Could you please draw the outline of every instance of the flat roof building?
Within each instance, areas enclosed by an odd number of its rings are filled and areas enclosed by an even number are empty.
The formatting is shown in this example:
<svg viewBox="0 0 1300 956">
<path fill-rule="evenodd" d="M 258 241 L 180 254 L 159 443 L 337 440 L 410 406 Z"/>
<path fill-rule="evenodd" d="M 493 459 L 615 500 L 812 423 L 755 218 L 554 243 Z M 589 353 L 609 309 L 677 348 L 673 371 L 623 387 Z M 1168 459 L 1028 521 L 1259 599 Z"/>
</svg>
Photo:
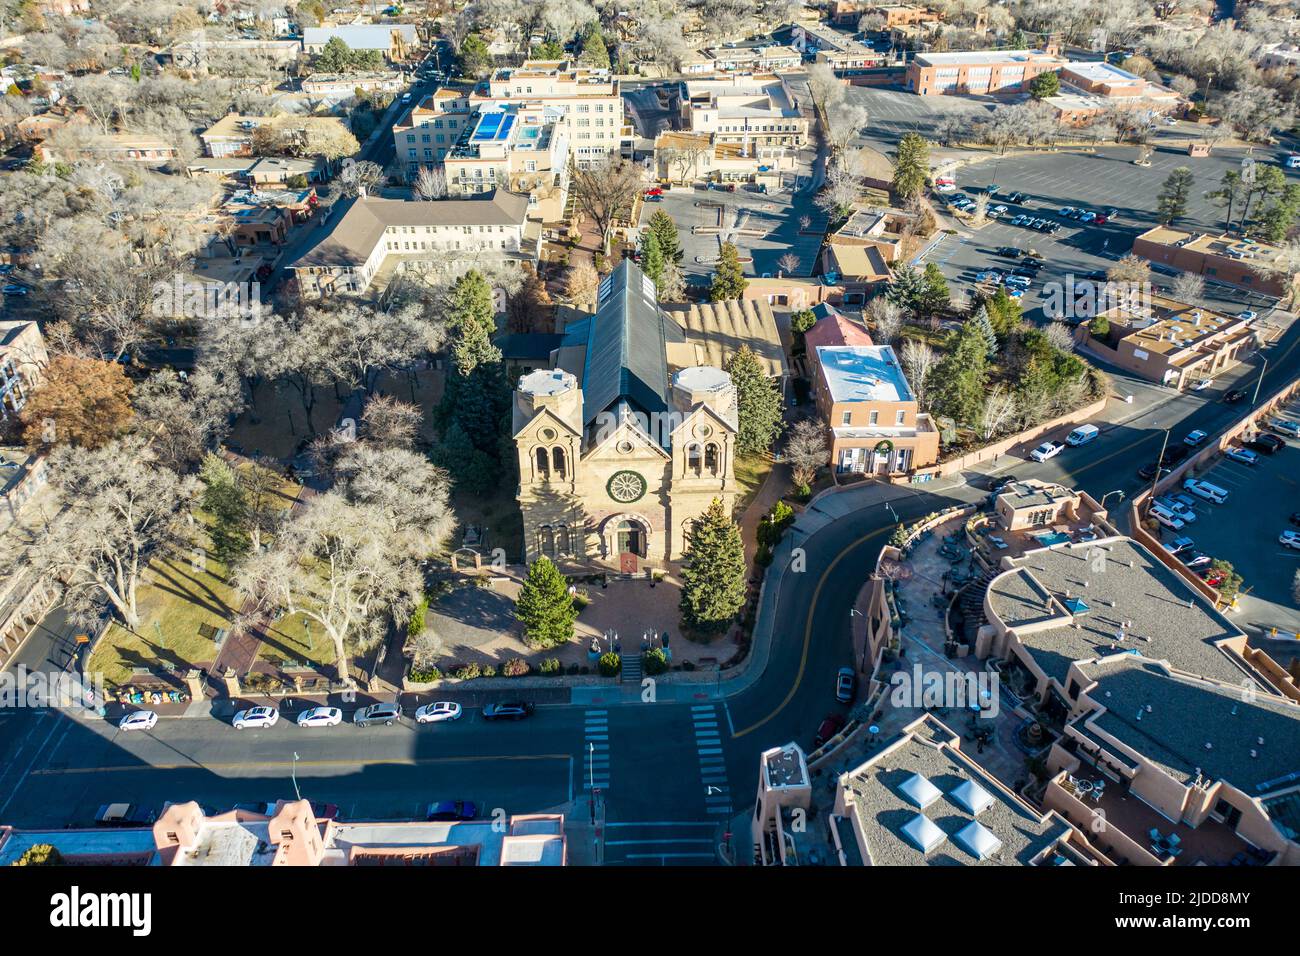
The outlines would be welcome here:
<svg viewBox="0 0 1300 956">
<path fill-rule="evenodd" d="M 1032 80 L 1041 73 L 1060 69 L 1066 62 L 1054 49 L 1043 50 L 996 50 L 941 53 L 919 53 L 908 65 L 905 77 L 905 88 L 919 95 L 970 94 L 995 94 L 1024 92 Z"/>
<path fill-rule="evenodd" d="M 1135 255 L 1183 271 L 1203 275 L 1208 279 L 1273 296 L 1284 297 L 1294 294 L 1298 277 L 1294 266 L 1285 261 L 1278 262 L 1279 248 L 1264 242 L 1225 235 L 1198 233 L 1166 226 L 1157 226 L 1135 238 L 1132 251 Z"/>
</svg>

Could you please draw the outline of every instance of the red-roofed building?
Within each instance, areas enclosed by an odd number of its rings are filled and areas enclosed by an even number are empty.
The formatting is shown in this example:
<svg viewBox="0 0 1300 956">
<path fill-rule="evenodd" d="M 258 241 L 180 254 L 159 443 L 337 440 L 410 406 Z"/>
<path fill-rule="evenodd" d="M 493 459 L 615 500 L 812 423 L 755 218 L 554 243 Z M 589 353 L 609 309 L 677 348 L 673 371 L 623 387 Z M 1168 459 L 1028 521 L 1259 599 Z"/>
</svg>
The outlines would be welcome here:
<svg viewBox="0 0 1300 956">
<path fill-rule="evenodd" d="M 872 346 L 874 343 L 866 329 L 860 324 L 848 318 L 828 303 L 823 303 L 812 310 L 818 319 L 815 325 L 803 334 L 809 355 L 815 355 L 817 347 L 852 345 Z"/>
</svg>

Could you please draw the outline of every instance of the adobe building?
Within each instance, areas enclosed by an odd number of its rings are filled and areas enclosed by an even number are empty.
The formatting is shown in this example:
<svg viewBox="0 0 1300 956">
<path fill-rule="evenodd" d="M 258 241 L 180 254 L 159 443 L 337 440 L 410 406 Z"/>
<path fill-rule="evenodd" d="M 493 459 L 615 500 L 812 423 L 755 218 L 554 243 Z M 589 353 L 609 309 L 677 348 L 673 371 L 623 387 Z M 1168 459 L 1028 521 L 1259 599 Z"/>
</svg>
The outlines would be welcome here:
<svg viewBox="0 0 1300 956">
<path fill-rule="evenodd" d="M 1192 232 L 1166 226 L 1157 226 L 1136 237 L 1132 251 L 1134 255 L 1183 271 L 1201 275 L 1209 279 L 1272 296 L 1287 298 L 1295 295 L 1297 275 L 1292 267 L 1283 264 L 1275 269 L 1273 265 L 1280 251 L 1276 246 L 1254 240 Z"/>
<path fill-rule="evenodd" d="M 628 573 L 681 559 L 690 525 L 717 499 L 730 510 L 738 491 L 734 470 L 737 429 L 736 391 L 724 367 L 738 348 L 751 342 L 776 380 L 785 373 L 777 329 L 765 303 L 718 303 L 728 320 L 696 307 L 670 316 L 657 305 L 653 282 L 626 259 L 601 284 L 596 313 L 569 324 L 549 366 L 521 376 L 514 395 L 513 430 L 520 476 L 517 498 L 523 518 L 526 561 L 542 556 L 614 566 Z"/>
<path fill-rule="evenodd" d="M 1026 91 L 1030 82 L 1041 73 L 1060 69 L 1066 62 L 1054 47 L 1049 46 L 1046 50 L 996 50 L 917 54 L 907 68 L 904 84 L 908 90 L 919 95 L 977 94 L 1006 94 Z"/>
</svg>

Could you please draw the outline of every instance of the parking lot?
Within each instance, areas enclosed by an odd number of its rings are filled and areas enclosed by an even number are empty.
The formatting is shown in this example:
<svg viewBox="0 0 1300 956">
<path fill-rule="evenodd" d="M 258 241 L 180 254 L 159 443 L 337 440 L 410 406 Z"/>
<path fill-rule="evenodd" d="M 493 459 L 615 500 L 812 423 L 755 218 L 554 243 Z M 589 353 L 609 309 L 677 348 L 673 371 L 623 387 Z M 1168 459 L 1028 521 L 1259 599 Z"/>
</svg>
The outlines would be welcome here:
<svg viewBox="0 0 1300 956">
<path fill-rule="evenodd" d="M 866 108 L 871 119 L 858 141 L 890 154 L 894 151 L 901 136 L 909 131 L 918 133 L 933 143 L 937 139 L 936 130 L 939 123 L 949 116 L 957 116 L 972 123 L 988 118 L 994 109 L 1009 100 L 970 96 L 919 96 L 899 88 L 849 86 L 846 90 L 846 103 Z"/>
<path fill-rule="evenodd" d="M 1286 441 L 1288 446 L 1271 455 L 1261 454 L 1256 465 L 1247 465 L 1221 456 L 1210 468 L 1197 476 L 1229 492 L 1226 503 L 1216 504 L 1194 498 L 1195 519 L 1180 531 L 1162 528 L 1161 537 L 1167 541 L 1184 534 L 1194 539 L 1196 550 L 1231 562 L 1244 579 L 1241 618 L 1237 623 L 1249 631 L 1248 623 L 1294 630 L 1300 623 L 1300 613 L 1291 592 L 1293 578 L 1300 565 L 1300 551 L 1279 544 L 1278 535 L 1285 530 L 1300 530 L 1288 521 L 1291 514 L 1300 511 L 1300 441 L 1270 431 Z M 1288 411 L 1288 417 L 1300 417 L 1300 399 L 1296 399 Z M 1170 441 L 1182 439 L 1177 434 Z"/>
<path fill-rule="evenodd" d="M 1042 318 L 1042 283 L 1104 271 L 1131 250 L 1133 239 L 1154 224 L 1156 197 L 1168 173 L 1181 164 L 1191 167 L 1196 177 L 1186 216 L 1178 224 L 1214 232 L 1222 227 L 1222 212 L 1205 200 L 1203 194 L 1216 187 L 1225 170 L 1239 167 L 1244 150 L 1224 150 L 1215 156 L 1194 160 L 1171 149 L 1156 149 L 1149 169 L 1133 165 L 1133 147 L 1112 147 L 1093 153 L 1062 153 L 996 157 L 960 169 L 955 177 L 959 191 L 973 196 L 995 183 L 1001 196 L 1018 190 L 1026 195 L 1022 202 L 1009 206 L 1006 216 L 966 235 L 946 236 L 920 260 L 937 262 L 955 285 L 973 293 L 978 271 L 1009 263 L 996 255 L 995 249 L 1004 246 L 1035 250 L 1045 256 L 1045 269 L 1021 301 L 1027 317 Z M 1205 305 L 1234 312 L 1249 308 L 1264 314 L 1276 303 L 1273 298 L 1207 281 Z M 1060 217 L 1059 210 L 1066 206 L 1085 207 L 1094 211 L 1116 209 L 1119 215 L 1100 226 Z M 1020 212 L 1061 223 L 1061 229 L 1052 235 L 1009 223 Z M 1156 287 L 1167 287 L 1174 272 L 1155 275 Z"/>
<path fill-rule="evenodd" d="M 684 254 L 682 268 L 688 280 L 697 284 L 706 282 L 714 270 L 722 242 L 729 241 L 737 245 L 746 276 L 776 275 L 780 268 L 776 261 L 789 252 L 799 257 L 799 267 L 793 274 L 807 276 L 811 274 L 827 223 L 826 215 L 813 206 L 806 192 L 792 193 L 788 188 L 777 194 L 762 194 L 738 183 L 735 192 L 706 188 L 701 184 L 691 188 L 679 187 L 665 191 L 661 202 L 643 203 L 640 225 L 644 226 L 656 211 L 662 210 L 672 217 L 678 228 Z M 721 223 L 720 232 L 697 234 L 697 227 L 716 229 Z M 805 215 L 811 220 L 805 231 L 799 221 Z M 794 176 L 787 174 L 787 182 L 792 182 Z"/>
</svg>

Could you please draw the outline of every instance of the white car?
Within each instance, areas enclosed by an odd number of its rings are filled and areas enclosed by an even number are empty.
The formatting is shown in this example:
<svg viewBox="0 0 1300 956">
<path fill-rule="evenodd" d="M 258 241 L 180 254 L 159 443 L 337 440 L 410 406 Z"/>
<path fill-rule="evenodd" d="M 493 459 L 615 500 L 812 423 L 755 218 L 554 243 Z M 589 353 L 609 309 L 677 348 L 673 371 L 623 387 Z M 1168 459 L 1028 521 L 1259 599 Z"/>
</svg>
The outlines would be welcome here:
<svg viewBox="0 0 1300 956">
<path fill-rule="evenodd" d="M 1254 465 L 1258 463 L 1259 459 L 1258 453 L 1244 448 L 1232 447 L 1224 452 L 1225 457 L 1243 464 L 1250 465 Z"/>
<path fill-rule="evenodd" d="M 1247 322 L 1255 320 L 1257 317 L 1257 312 L 1250 310 L 1245 310 L 1237 314 L 1237 318 Z"/>
<path fill-rule="evenodd" d="M 1201 391 L 1207 389 L 1213 385 L 1214 381 L 1213 379 L 1201 379 L 1192 386 L 1192 391 Z"/>
<path fill-rule="evenodd" d="M 446 701 L 428 703 L 418 708 L 415 713 L 416 723 L 431 723 L 458 720 L 462 714 L 462 704 Z"/>
<path fill-rule="evenodd" d="M 951 182 L 940 181 L 935 184 L 936 191 L 945 193 L 955 191 L 957 187 L 955 183 Z"/>
<path fill-rule="evenodd" d="M 1050 441 L 1042 444 L 1035 449 L 1030 453 L 1030 458 L 1037 462 L 1044 462 L 1060 453 L 1065 446 L 1063 442 L 1054 441 Z"/>
<path fill-rule="evenodd" d="M 1159 506 L 1186 523 L 1196 521 L 1196 513 L 1189 505 L 1166 496 L 1162 496 L 1154 499 L 1154 504 Z"/>
<path fill-rule="evenodd" d="M 1183 481 L 1183 488 L 1190 493 L 1205 500 L 1218 504 L 1223 504 L 1227 499 L 1229 492 L 1205 480 L 1188 478 Z"/>
<path fill-rule="evenodd" d="M 264 706 L 257 706 L 236 712 L 232 720 L 232 726 L 238 730 L 249 728 L 267 728 L 275 725 L 279 719 L 279 712 L 275 708 Z"/>
<path fill-rule="evenodd" d="M 150 730 L 155 726 L 158 720 L 158 715 L 153 711 L 141 710 L 129 714 L 123 717 L 119 723 L 119 729 L 123 731 Z"/>
<path fill-rule="evenodd" d="M 1185 522 L 1167 509 L 1157 504 L 1153 504 L 1149 510 L 1149 515 L 1161 524 L 1174 530 L 1180 530 L 1185 526 Z"/>
<path fill-rule="evenodd" d="M 1280 534 L 1278 539 L 1279 543 L 1287 547 L 1300 550 L 1300 532 L 1289 530 L 1285 530 Z"/>
<path fill-rule="evenodd" d="M 1274 418 L 1269 420 L 1268 425 L 1271 429 L 1290 435 L 1292 437 L 1300 437 L 1300 423 L 1289 419 L 1281 418 Z"/>
<path fill-rule="evenodd" d="M 299 727 L 325 727 L 336 726 L 342 722 L 342 713 L 340 709 L 335 707 L 315 707 L 303 712 L 296 720 Z"/>
<path fill-rule="evenodd" d="M 1189 446 L 1196 447 L 1203 443 L 1209 437 L 1205 431 L 1197 429 L 1192 431 L 1188 435 L 1184 437 L 1183 442 Z"/>
</svg>

